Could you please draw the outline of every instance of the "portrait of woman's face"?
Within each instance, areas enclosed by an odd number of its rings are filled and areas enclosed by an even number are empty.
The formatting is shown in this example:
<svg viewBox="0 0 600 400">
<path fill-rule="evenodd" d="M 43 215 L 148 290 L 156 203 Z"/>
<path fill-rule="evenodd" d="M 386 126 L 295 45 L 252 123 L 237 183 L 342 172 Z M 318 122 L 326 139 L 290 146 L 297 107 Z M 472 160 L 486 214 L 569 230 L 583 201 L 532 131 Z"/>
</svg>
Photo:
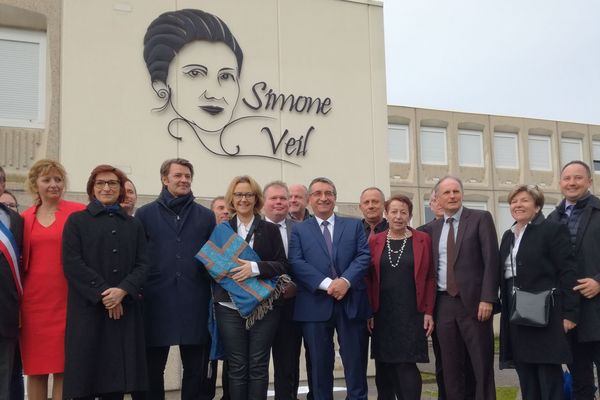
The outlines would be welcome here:
<svg viewBox="0 0 600 400">
<path fill-rule="evenodd" d="M 228 46 L 221 42 L 211 42 L 198 40 L 184 46 L 170 63 L 168 76 L 174 96 L 173 104 L 178 113 L 184 118 L 191 121 L 204 131 L 213 132 L 221 131 L 225 125 L 231 121 L 240 93 L 238 78 L 239 72 L 235 55 Z"/>
</svg>

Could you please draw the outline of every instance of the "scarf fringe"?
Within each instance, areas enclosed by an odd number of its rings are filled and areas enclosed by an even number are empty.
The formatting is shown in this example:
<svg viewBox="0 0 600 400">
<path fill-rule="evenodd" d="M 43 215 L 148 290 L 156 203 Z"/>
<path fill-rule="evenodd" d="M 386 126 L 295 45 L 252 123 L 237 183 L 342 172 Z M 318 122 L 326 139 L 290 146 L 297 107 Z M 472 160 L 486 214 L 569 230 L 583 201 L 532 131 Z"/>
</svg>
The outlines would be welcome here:
<svg viewBox="0 0 600 400">
<path fill-rule="evenodd" d="M 283 274 L 285 275 L 281 275 L 277 278 L 277 282 L 273 291 L 270 296 L 261 302 L 246 318 L 246 329 L 249 330 L 257 321 L 262 319 L 267 313 L 273 309 L 273 305 L 274 301 L 281 297 L 284 291 L 286 285 L 292 282 L 292 281 L 289 275 Z"/>
</svg>

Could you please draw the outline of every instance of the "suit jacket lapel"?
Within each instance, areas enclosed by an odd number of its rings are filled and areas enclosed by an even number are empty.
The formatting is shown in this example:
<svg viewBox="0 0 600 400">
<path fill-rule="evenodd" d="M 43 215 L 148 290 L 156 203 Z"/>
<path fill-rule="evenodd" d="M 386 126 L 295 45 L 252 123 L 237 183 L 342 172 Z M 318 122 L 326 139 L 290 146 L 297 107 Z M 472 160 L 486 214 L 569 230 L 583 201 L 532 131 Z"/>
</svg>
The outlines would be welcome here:
<svg viewBox="0 0 600 400">
<path fill-rule="evenodd" d="M 317 222 L 316 218 L 313 218 L 308 221 L 309 225 L 313 231 L 317 241 L 320 245 L 325 254 L 329 257 L 329 253 L 324 239 L 323 234 L 320 227 Z"/>
<path fill-rule="evenodd" d="M 287 218 L 285 220 L 287 239 L 288 237 L 288 243 L 290 242 L 291 238 L 291 233 L 292 227 L 294 224 L 291 219 Z"/>
<path fill-rule="evenodd" d="M 584 235 L 591 217 L 592 207 L 585 207 L 582 213 L 579 218 L 579 224 L 577 233 L 574 253 L 577 254 L 582 243 Z"/>
<path fill-rule="evenodd" d="M 432 227 L 432 242 L 434 262 L 435 268 L 437 272 L 439 257 L 439 246 L 444 219 L 440 218 L 439 220 L 436 220 Z"/>
<path fill-rule="evenodd" d="M 337 250 L 339 242 L 343 233 L 343 231 L 346 225 L 344 220 L 343 219 L 336 216 L 335 219 L 333 236 L 332 240 L 333 246 L 333 255 L 334 261 L 336 258 Z"/>
<path fill-rule="evenodd" d="M 457 234 L 456 239 L 456 244 L 455 263 L 460 251 L 462 240 L 465 235 L 465 231 L 468 226 L 468 219 L 470 215 L 470 210 L 463 207 L 463 210 L 459 221 L 459 225 Z"/>
</svg>

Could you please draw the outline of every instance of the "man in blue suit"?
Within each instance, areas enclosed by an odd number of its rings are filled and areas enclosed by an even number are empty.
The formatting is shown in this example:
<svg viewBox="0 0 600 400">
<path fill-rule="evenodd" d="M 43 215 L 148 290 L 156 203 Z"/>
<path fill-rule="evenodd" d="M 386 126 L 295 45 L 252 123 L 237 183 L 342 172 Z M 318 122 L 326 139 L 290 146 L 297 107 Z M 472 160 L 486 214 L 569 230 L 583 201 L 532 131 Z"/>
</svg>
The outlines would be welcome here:
<svg viewBox="0 0 600 400">
<path fill-rule="evenodd" d="M 334 184 L 329 178 L 314 178 L 309 187 L 309 201 L 315 217 L 294 225 L 289 246 L 289 259 L 294 277 L 298 285 L 294 316 L 295 320 L 302 322 L 303 337 L 311 355 L 312 379 L 315 400 L 333 400 L 333 385 L 334 349 L 333 338 L 334 328 L 337 333 L 347 386 L 347 400 L 367 399 L 366 365 L 367 361 L 367 340 L 366 322 L 371 314 L 364 279 L 368 269 L 370 256 L 364 229 L 360 220 L 334 215 L 337 192 Z"/>
</svg>

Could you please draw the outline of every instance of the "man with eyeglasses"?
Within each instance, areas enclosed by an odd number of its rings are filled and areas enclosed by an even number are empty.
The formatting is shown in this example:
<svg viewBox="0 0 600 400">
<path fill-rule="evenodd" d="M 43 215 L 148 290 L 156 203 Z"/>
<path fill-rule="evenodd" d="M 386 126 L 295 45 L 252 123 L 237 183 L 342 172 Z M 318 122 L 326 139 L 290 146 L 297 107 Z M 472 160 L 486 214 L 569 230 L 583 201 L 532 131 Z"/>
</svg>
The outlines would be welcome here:
<svg viewBox="0 0 600 400">
<path fill-rule="evenodd" d="M 148 243 L 150 266 L 147 283 L 144 288 L 145 327 L 149 381 L 148 400 L 164 400 L 164 371 L 170 347 L 178 344 L 183 365 L 183 376 L 180 397 L 184 400 L 212 399 L 214 395 L 209 389 L 215 385 L 208 380 L 216 378 L 209 368 L 209 354 L 208 307 L 211 295 L 210 279 L 203 265 L 193 257 L 208 239 L 216 224 L 214 214 L 203 206 L 195 202 L 191 187 L 194 172 L 192 164 L 183 158 L 165 160 L 160 169 L 162 189 L 158 199 L 138 209 L 135 216 L 143 223 Z"/>
<path fill-rule="evenodd" d="M 364 278 L 368 270 L 370 254 L 364 229 L 360 219 L 341 217 L 334 213 L 337 193 L 334 183 L 325 177 L 314 178 L 309 187 L 309 201 L 315 217 L 293 226 L 289 247 L 289 259 L 298 288 L 294 314 L 294 320 L 302 322 L 304 339 L 311 355 L 312 381 L 315 400 L 331 399 L 333 388 L 333 371 L 335 356 L 333 339 L 334 329 L 337 333 L 345 375 L 348 400 L 367 399 L 366 367 L 367 363 L 367 338 L 366 321 L 371 315 Z"/>
<path fill-rule="evenodd" d="M 548 219 L 566 225 L 569 231 L 572 248 L 577 260 L 577 267 L 578 285 L 572 288 L 580 293 L 580 313 L 578 325 L 568 333 L 574 362 L 568 366 L 573 378 L 573 399 L 578 400 L 594 399 L 596 389 L 594 382 L 593 363 L 600 363 L 600 262 L 600 199 L 589 192 L 593 184 L 591 168 L 582 161 L 576 160 L 568 163 L 562 168 L 559 183 L 561 192 L 564 197 L 554 211 L 548 215 Z"/>
<path fill-rule="evenodd" d="M 14 211 L 0 203 L 0 399 L 13 399 L 16 393 L 11 393 L 11 384 L 13 385 L 19 380 L 15 378 L 14 370 L 15 366 L 15 356 L 17 352 L 17 344 L 19 332 L 19 299 L 22 292 L 20 268 L 20 252 L 22 243 L 23 223 L 22 218 Z M 5 170 L 0 166 L 0 194 L 5 191 Z M 21 389 L 22 387 L 22 380 L 20 372 L 16 378 L 21 378 Z"/>
</svg>

